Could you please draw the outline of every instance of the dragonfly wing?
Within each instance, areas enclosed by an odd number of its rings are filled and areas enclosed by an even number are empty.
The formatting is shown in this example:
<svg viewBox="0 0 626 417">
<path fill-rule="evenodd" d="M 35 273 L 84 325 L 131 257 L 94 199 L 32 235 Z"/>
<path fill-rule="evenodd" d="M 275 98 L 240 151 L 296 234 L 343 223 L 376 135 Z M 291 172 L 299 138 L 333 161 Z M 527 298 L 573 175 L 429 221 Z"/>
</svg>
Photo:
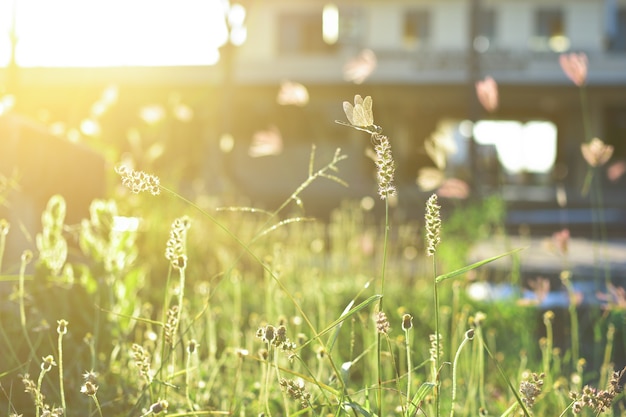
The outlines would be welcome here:
<svg viewBox="0 0 626 417">
<path fill-rule="evenodd" d="M 344 100 L 343 104 L 343 108 L 347 118 L 350 123 L 350 124 L 354 125 L 355 124 L 354 115 L 354 106 L 350 103 Z"/>
<path fill-rule="evenodd" d="M 367 96 L 363 101 L 363 106 L 362 104 L 365 119 L 364 122 L 365 125 L 369 126 L 374 124 L 372 107 L 373 103 L 371 96 Z"/>
<path fill-rule="evenodd" d="M 363 127 L 368 126 L 371 124 L 367 122 L 367 115 L 363 105 L 356 105 L 354 109 L 354 115 L 353 113 L 354 123 L 355 125 Z"/>
</svg>

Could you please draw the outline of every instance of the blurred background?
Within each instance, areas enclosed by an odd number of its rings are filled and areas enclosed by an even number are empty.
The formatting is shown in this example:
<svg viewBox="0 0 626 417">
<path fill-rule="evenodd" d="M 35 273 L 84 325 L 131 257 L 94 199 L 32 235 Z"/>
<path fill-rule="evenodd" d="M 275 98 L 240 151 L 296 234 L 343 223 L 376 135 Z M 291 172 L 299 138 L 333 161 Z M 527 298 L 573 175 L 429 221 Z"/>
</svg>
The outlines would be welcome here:
<svg viewBox="0 0 626 417">
<path fill-rule="evenodd" d="M 508 204 L 508 226 L 513 230 L 528 224 L 551 231 L 563 221 L 563 207 L 568 207 L 567 226 L 585 228 L 592 222 L 589 198 L 580 193 L 588 168 L 579 146 L 597 135 L 615 151 L 593 184 L 604 188 L 605 219 L 610 233 L 623 236 L 626 223 L 626 144 L 626 0 L 473 0 L 363 1 L 273 0 L 232 2 L 220 0 L 106 0 L 4 0 L 0 5 L 0 167 L 4 189 L 20 189 L 9 200 L 27 229 L 39 224 L 39 215 L 51 194 L 59 192 L 68 200 L 68 222 L 84 216 L 90 199 L 111 194 L 119 181 L 110 177 L 115 164 L 124 163 L 159 176 L 164 184 L 187 195 L 245 196 L 251 205 L 273 208 L 305 180 L 312 143 L 317 146 L 316 161 L 321 167 L 339 146 L 350 158 L 340 166 L 340 176 L 350 183 L 348 190 L 332 182 L 317 182 L 304 196 L 307 214 L 323 216 L 344 198 L 376 199 L 374 166 L 366 151 L 371 146 L 367 134 L 338 125 L 333 120 L 345 120 L 341 104 L 357 94 L 374 97 L 374 118 L 391 140 L 397 166 L 398 208 L 410 216 L 422 217 L 421 204 L 435 189 L 457 199 L 480 199 L 497 191 Z M 584 51 L 590 63 L 585 88 L 576 87 L 559 66 L 560 54 Z M 487 113 L 476 98 L 475 83 L 492 76 L 498 87 L 498 108 Z"/>
</svg>

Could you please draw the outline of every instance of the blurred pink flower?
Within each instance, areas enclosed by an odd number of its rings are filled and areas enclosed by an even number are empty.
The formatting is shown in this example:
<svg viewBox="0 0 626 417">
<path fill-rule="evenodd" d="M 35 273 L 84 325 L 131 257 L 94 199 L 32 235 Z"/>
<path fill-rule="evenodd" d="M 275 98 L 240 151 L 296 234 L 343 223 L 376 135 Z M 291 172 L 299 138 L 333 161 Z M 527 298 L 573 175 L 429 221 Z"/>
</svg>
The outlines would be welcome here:
<svg viewBox="0 0 626 417">
<path fill-rule="evenodd" d="M 552 238 L 554 244 L 561 254 L 563 255 L 567 254 L 568 250 L 568 246 L 570 238 L 570 233 L 568 229 L 561 229 L 563 230 L 553 233 Z"/>
<path fill-rule="evenodd" d="M 609 309 L 617 309 L 622 310 L 626 309 L 626 290 L 620 286 L 616 286 L 611 283 L 607 283 L 607 287 L 608 293 L 597 292 L 596 296 L 598 299 L 607 303 L 606 308 Z"/>
<path fill-rule="evenodd" d="M 568 54 L 561 54 L 559 58 L 559 62 L 562 69 L 567 76 L 569 78 L 579 87 L 585 84 L 587 76 L 588 64 L 588 59 L 585 53 L 570 53 Z"/>
<path fill-rule="evenodd" d="M 449 178 L 444 181 L 437 191 L 439 197 L 447 198 L 466 199 L 469 195 L 470 190 L 468 185 L 466 182 L 456 178 Z"/>
<path fill-rule="evenodd" d="M 550 291 L 551 286 L 549 280 L 543 277 L 536 277 L 536 278 L 528 281 L 528 285 L 534 293 L 539 303 L 541 303 L 546 298 Z"/>
<path fill-rule="evenodd" d="M 593 167 L 601 166 L 605 164 L 611 157 L 614 150 L 613 146 L 605 144 L 603 141 L 598 138 L 594 138 L 589 142 L 581 145 L 581 151 L 584 158 L 589 165 Z"/>
<path fill-rule="evenodd" d="M 361 84 L 368 78 L 377 66 L 377 59 L 375 53 L 369 49 L 365 49 L 360 52 L 360 54 L 347 62 L 344 66 L 343 70 L 344 80 L 352 82 L 356 84 Z"/>
<path fill-rule="evenodd" d="M 626 171 L 626 161 L 622 160 L 614 163 L 609 166 L 607 170 L 607 176 L 610 181 L 614 182 L 616 181 L 623 176 Z"/>
<path fill-rule="evenodd" d="M 309 99 L 309 94 L 307 88 L 302 84 L 294 82 L 288 81 L 282 81 L 278 94 L 277 99 L 278 104 L 283 105 L 287 105 L 304 106 L 308 103 Z"/>
<path fill-rule="evenodd" d="M 251 144 L 248 151 L 249 156 L 254 157 L 260 157 L 264 156 L 277 155 L 281 153 L 283 148 L 283 141 L 279 130 L 274 126 L 272 126 L 266 130 L 254 132 Z"/>
<path fill-rule="evenodd" d="M 492 77 L 488 76 L 483 80 L 477 81 L 475 85 L 477 97 L 482 106 L 484 107 L 487 112 L 494 112 L 498 107 L 498 86 L 495 80 Z"/>
</svg>

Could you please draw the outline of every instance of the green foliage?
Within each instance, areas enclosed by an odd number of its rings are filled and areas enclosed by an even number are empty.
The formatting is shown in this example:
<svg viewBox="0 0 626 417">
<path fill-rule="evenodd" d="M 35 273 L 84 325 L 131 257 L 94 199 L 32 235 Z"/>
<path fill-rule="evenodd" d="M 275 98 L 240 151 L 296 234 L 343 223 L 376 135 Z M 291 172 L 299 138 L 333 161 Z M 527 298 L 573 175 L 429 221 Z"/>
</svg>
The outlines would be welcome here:
<svg viewBox="0 0 626 417">
<path fill-rule="evenodd" d="M 31 280 L 25 271 L 28 259 L 24 256 L 20 278 L 7 278 L 20 284 L 15 294 L 1 294 L 0 348 L 6 353 L 0 367 L 0 406 L 9 413 L 44 415 L 153 415 L 167 411 L 171 415 L 334 415 L 339 416 L 416 415 L 558 415 L 576 407 L 600 407 L 599 399 L 583 402 L 583 363 L 568 367 L 564 358 L 571 353 L 553 350 L 552 332 L 540 338 L 543 329 L 538 309 L 509 302 L 475 303 L 465 296 L 466 273 L 501 257 L 513 255 L 518 249 L 466 266 L 466 253 L 473 243 L 502 230 L 503 202 L 493 197 L 477 204 L 443 209 L 446 214 L 429 237 L 436 240 L 427 257 L 419 238 L 423 224 L 405 222 L 392 230 L 387 213 L 383 226 L 358 204 L 346 202 L 325 223 L 285 213 L 293 206 L 301 207 L 300 193 L 315 180 L 341 181 L 336 174 L 344 157 L 339 150 L 327 164 L 315 171 L 313 153 L 308 178 L 274 213 L 232 206 L 220 209 L 205 199 L 188 200 L 162 186 L 163 193 L 151 197 L 127 195 L 119 201 L 98 199 L 91 204 L 89 218 L 76 225 L 65 225 L 65 201 L 55 195 L 42 215 L 43 231 L 37 238 L 39 280 Z M 598 331 L 608 337 L 598 391 L 588 388 L 584 392 L 618 398 L 616 375 L 610 373 L 610 347 L 624 315 L 611 312 Z M 63 334 L 52 325 L 65 319 Z"/>
</svg>

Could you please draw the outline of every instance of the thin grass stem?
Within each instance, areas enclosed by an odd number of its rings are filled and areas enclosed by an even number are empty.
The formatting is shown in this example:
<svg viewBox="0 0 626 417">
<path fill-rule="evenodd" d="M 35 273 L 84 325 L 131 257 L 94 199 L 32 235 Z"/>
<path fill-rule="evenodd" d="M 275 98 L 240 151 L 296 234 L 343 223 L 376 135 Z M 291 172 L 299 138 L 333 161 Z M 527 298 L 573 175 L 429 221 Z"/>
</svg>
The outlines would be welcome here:
<svg viewBox="0 0 626 417">
<path fill-rule="evenodd" d="M 63 410 L 64 416 L 67 412 L 64 385 L 64 379 L 63 356 L 63 343 L 62 345 L 63 337 L 67 331 L 67 322 L 64 320 L 59 320 L 58 325 L 57 331 L 58 335 L 57 345 L 58 349 L 58 357 L 59 385 L 61 401 L 61 405 Z"/>
<path fill-rule="evenodd" d="M 95 404 L 96 408 L 98 411 L 99 417 L 103 417 L 103 415 L 101 407 L 96 395 L 92 395 L 94 396 L 91 396 Z"/>
<path fill-rule="evenodd" d="M 412 367 L 412 363 L 410 343 L 410 333 L 411 327 L 407 326 L 403 326 L 405 335 L 405 345 L 407 365 L 407 382 L 406 395 L 405 416 L 409 417 L 407 414 L 409 409 L 411 398 L 411 392 L 412 374 L 413 370 Z"/>
<path fill-rule="evenodd" d="M 474 330 L 470 328 L 465 334 L 465 336 L 458 348 L 453 361 L 452 370 L 452 391 L 451 400 L 450 417 L 454 417 L 455 406 L 456 402 L 457 384 L 457 379 L 458 363 L 461 352 L 463 348 L 469 341 L 473 339 L 474 335 Z"/>
<path fill-rule="evenodd" d="M 434 359 L 435 361 L 434 380 L 435 386 L 436 416 L 440 416 L 440 386 L 439 382 L 440 362 L 440 344 L 441 342 L 440 337 L 439 299 L 438 288 L 438 284 L 435 279 L 433 289 L 435 324 L 435 355 Z M 435 278 L 437 274 L 436 256 L 433 254 L 432 258 L 433 274 Z"/>
<path fill-rule="evenodd" d="M 9 222 L 4 219 L 0 219 L 0 274 L 2 271 L 2 267 L 3 259 L 6 247 L 6 238 L 8 234 L 10 226 Z"/>
<path fill-rule="evenodd" d="M 21 262 L 19 274 L 18 291 L 19 301 L 20 323 L 24 337 L 28 345 L 31 358 L 36 361 L 36 352 L 28 333 L 26 325 L 25 302 L 25 275 L 26 267 L 32 259 L 32 253 L 29 249 L 23 252 L 21 258 Z"/>
</svg>

